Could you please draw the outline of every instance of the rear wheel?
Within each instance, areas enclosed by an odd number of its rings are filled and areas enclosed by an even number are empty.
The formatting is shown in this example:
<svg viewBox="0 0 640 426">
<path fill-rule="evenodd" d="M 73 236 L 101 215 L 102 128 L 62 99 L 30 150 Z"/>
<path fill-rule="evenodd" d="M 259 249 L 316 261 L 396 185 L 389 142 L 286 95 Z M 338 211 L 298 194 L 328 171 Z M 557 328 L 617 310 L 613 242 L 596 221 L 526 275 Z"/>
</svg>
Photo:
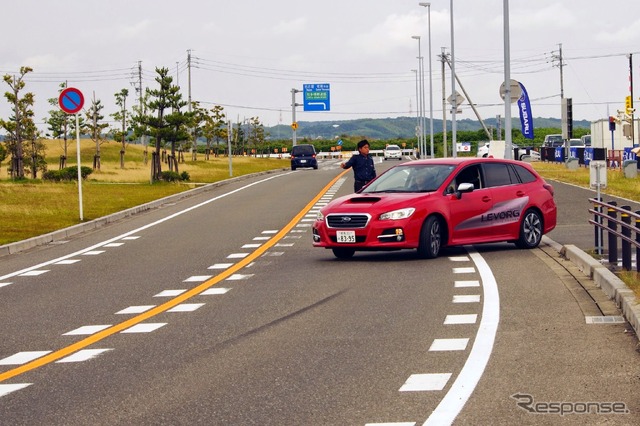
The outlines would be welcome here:
<svg viewBox="0 0 640 426">
<path fill-rule="evenodd" d="M 352 258 L 355 252 L 355 250 L 350 248 L 333 248 L 332 250 L 335 257 L 341 259 L 347 259 Z"/>
<path fill-rule="evenodd" d="M 436 216 L 429 216 L 423 225 L 421 232 L 419 245 L 417 250 L 420 257 L 428 259 L 435 258 L 438 256 L 442 246 L 443 230 L 442 228 L 443 224 Z"/>
<path fill-rule="evenodd" d="M 525 213 L 521 223 L 519 238 L 516 242 L 517 247 L 525 249 L 531 249 L 537 247 L 541 240 L 543 233 L 543 222 L 539 212 L 532 210 L 527 210 Z"/>
</svg>

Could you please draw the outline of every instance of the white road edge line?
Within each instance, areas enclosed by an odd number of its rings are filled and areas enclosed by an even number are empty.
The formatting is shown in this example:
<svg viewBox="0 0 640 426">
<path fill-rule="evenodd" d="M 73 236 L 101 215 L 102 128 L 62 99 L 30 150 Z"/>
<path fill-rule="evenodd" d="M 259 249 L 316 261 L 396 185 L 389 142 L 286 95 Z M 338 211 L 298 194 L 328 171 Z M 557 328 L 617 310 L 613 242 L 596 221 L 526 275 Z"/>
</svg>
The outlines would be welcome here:
<svg viewBox="0 0 640 426">
<path fill-rule="evenodd" d="M 460 373 L 447 393 L 423 425 L 451 425 L 461 411 L 477 385 L 488 363 L 494 344 L 500 317 L 500 303 L 497 283 L 490 268 L 482 256 L 471 247 L 465 246 L 479 273 L 482 281 L 483 295 L 483 307 L 481 320 L 476 337 L 469 355 Z"/>
</svg>

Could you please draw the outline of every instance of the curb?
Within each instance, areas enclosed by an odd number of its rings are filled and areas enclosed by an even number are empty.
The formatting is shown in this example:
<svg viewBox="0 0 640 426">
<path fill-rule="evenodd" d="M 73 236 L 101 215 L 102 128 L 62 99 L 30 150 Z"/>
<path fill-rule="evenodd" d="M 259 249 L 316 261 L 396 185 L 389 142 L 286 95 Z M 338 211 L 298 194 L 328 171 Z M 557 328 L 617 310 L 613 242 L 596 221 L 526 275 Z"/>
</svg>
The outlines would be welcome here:
<svg viewBox="0 0 640 426">
<path fill-rule="evenodd" d="M 154 209 L 158 208 L 165 204 L 174 202 L 198 194 L 209 191 L 215 188 L 254 177 L 267 174 L 278 173 L 288 169 L 275 169 L 231 178 L 197 187 L 180 193 L 169 196 L 128 209 L 124 210 L 93 220 L 66 228 L 13 243 L 11 243 L 0 246 L 0 257 L 18 253 L 32 248 L 67 239 L 72 236 L 88 231 L 100 228 L 106 225 L 131 216 Z"/>
<path fill-rule="evenodd" d="M 565 245 L 558 251 L 561 255 L 576 265 L 584 274 L 592 279 L 597 287 L 601 288 L 606 295 L 615 303 L 622 312 L 626 320 L 631 324 L 637 335 L 640 335 L 640 305 L 636 300 L 635 293 L 627 287 L 625 283 L 620 279 L 604 265 L 594 258 L 580 249 L 573 245 Z"/>
</svg>

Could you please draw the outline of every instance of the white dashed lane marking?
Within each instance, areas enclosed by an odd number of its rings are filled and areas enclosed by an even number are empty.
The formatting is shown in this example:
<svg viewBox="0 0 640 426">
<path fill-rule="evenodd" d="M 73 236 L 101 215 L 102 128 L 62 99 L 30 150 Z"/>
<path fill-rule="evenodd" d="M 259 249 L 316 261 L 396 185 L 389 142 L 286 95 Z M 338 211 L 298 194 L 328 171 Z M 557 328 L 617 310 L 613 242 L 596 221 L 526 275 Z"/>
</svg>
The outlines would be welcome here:
<svg viewBox="0 0 640 426">
<path fill-rule="evenodd" d="M 89 360 L 94 358 L 105 352 L 112 350 L 114 350 L 111 348 L 107 349 L 87 349 L 81 350 L 69 356 L 56 361 L 56 363 L 62 363 L 81 362 Z"/>
<path fill-rule="evenodd" d="M 46 355 L 52 351 L 26 351 L 24 352 L 20 352 L 0 360 L 0 365 L 21 365 Z"/>
<path fill-rule="evenodd" d="M 108 328 L 112 326 L 110 325 L 92 325 L 90 326 L 83 326 L 76 329 L 63 334 L 64 335 L 91 335 Z"/>
<path fill-rule="evenodd" d="M 451 376 L 451 373 L 436 373 L 434 374 L 415 374 L 411 375 L 399 390 L 401 392 L 426 391 L 441 391 L 446 385 Z"/>
<path fill-rule="evenodd" d="M 121 333 L 147 333 L 152 332 L 166 325 L 168 323 L 140 323 L 131 327 L 120 332 Z"/>
<path fill-rule="evenodd" d="M 462 351 L 466 349 L 469 339 L 467 338 L 451 338 L 447 339 L 435 339 L 428 351 Z"/>
<path fill-rule="evenodd" d="M 463 314 L 459 315 L 447 315 L 444 322 L 445 325 L 472 324 L 475 324 L 477 320 L 477 314 Z"/>
</svg>

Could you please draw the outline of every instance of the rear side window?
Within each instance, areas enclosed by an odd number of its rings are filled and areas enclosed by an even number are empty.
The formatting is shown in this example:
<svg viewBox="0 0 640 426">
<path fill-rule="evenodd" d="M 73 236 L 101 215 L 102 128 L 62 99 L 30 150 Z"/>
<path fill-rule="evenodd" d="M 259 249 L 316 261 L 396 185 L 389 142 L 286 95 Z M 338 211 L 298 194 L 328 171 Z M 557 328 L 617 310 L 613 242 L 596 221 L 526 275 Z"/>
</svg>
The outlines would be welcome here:
<svg viewBox="0 0 640 426">
<path fill-rule="evenodd" d="M 528 183 L 535 182 L 537 179 L 535 175 L 534 175 L 528 170 L 524 167 L 519 165 L 514 165 L 515 170 L 519 178 L 522 183 Z"/>
<path fill-rule="evenodd" d="M 487 187 L 492 187 L 508 185 L 514 183 L 509 172 L 509 168 L 507 164 L 497 163 L 485 163 L 484 166 L 485 182 Z"/>
</svg>

